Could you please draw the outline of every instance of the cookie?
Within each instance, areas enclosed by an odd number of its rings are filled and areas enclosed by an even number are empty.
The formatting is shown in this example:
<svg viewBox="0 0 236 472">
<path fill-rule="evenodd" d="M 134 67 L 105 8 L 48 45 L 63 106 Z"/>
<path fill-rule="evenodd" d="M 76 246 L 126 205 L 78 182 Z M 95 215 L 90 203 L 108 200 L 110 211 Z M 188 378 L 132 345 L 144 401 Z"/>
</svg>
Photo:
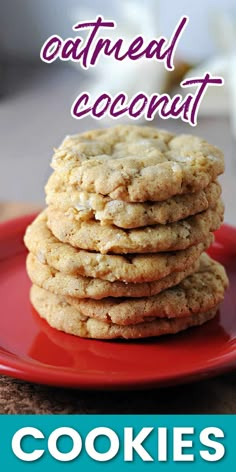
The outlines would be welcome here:
<svg viewBox="0 0 236 472">
<path fill-rule="evenodd" d="M 65 302 L 62 298 L 43 289 L 33 285 L 31 289 L 30 296 L 31 302 L 38 314 L 48 322 L 50 326 L 58 330 L 81 337 L 99 339 L 113 339 L 118 338 L 133 339 L 157 336 L 168 334 L 174 334 L 178 332 L 194 326 L 200 325 L 213 318 L 217 311 L 217 307 L 203 314 L 203 312 L 186 317 L 173 319 L 161 318 L 148 322 L 125 326 L 121 326 L 110 323 L 106 323 L 92 318 L 85 317 L 74 307 Z"/>
<path fill-rule="evenodd" d="M 122 200 L 130 202 L 162 201 L 176 195 L 200 191 L 224 171 L 224 157 L 220 150 L 198 137 L 187 135 L 176 136 L 168 132 L 145 126 L 120 125 L 116 127 L 94 130 L 82 134 L 66 137 L 59 149 L 55 151 L 52 162 L 52 167 L 62 173 L 66 186 L 77 184 L 82 190 L 107 196 L 114 200 Z"/>
<path fill-rule="evenodd" d="M 166 290 L 154 296 L 139 298 L 121 298 L 119 299 L 109 298 L 101 300 L 81 299 L 77 299 L 70 297 L 64 297 L 69 304 L 74 306 L 82 315 L 97 319 L 104 322 L 109 322 L 121 325 L 137 324 L 155 318 L 179 318 L 189 316 L 201 312 L 205 312 L 212 309 L 223 300 L 225 291 L 228 285 L 228 280 L 223 266 L 210 258 L 207 254 L 203 254 L 200 259 L 200 266 L 198 270 L 184 279 L 177 285 Z"/>
<path fill-rule="evenodd" d="M 67 213 L 53 207 L 48 207 L 46 211 L 47 215 L 47 225 L 52 232 L 61 242 L 66 243 L 78 248 L 93 251 L 97 251 L 103 254 L 111 253 L 116 254 L 145 253 L 149 253 L 165 251 L 172 251 L 185 249 L 204 240 L 211 231 L 217 230 L 220 226 L 223 219 L 224 207 L 221 201 L 218 201 L 215 208 L 210 208 L 203 212 L 178 222 L 165 225 L 157 225 L 136 229 L 126 230 L 110 225 L 103 226 L 98 221 L 84 221 L 80 222 L 75 219 L 71 212 Z"/>
<path fill-rule="evenodd" d="M 199 266 L 199 260 L 182 271 L 175 272 L 157 281 L 142 283 L 137 283 L 111 282 L 98 279 L 72 275 L 60 272 L 46 264 L 41 264 L 33 254 L 29 254 L 26 263 L 28 275 L 33 283 L 47 290 L 59 295 L 68 296 L 79 298 L 102 299 L 108 297 L 141 297 L 154 295 L 172 286 L 177 284 L 186 277 L 197 270 Z"/>
<path fill-rule="evenodd" d="M 61 272 L 74 275 L 81 275 L 87 277 L 92 277 L 113 282 L 117 280 L 124 282 L 134 282 L 138 283 L 156 281 L 165 277 L 174 272 L 183 271 L 195 263 L 202 252 L 210 246 L 213 240 L 212 234 L 207 235 L 204 241 L 185 250 L 174 252 L 153 254 L 127 255 L 104 255 L 74 248 L 68 244 L 64 244 L 55 238 L 47 226 L 46 212 L 44 211 L 39 215 L 27 229 L 24 240 L 27 247 L 37 258 L 41 263 L 45 263 Z"/>
<path fill-rule="evenodd" d="M 79 221 L 87 221 L 93 219 L 100 221 L 103 224 L 113 224 L 121 228 L 127 229 L 159 224 L 168 224 L 183 219 L 201 212 L 210 207 L 214 207 L 221 194 L 221 188 L 218 182 L 211 182 L 206 188 L 195 193 L 174 196 L 165 201 L 161 202 L 130 203 L 119 200 L 112 200 L 108 197 L 100 194 L 90 193 L 81 190 L 75 185 L 72 187 L 66 187 L 63 177 L 60 173 L 54 172 L 50 177 L 45 188 L 46 192 L 46 203 L 62 210 L 67 211 L 73 209 L 74 218 Z"/>
</svg>

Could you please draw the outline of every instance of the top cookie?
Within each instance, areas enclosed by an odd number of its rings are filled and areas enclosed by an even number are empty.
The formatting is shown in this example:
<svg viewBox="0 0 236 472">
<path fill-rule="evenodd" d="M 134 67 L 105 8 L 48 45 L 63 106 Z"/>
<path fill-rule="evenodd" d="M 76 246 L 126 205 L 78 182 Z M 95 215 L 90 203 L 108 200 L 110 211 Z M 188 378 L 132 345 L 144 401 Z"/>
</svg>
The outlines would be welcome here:
<svg viewBox="0 0 236 472">
<path fill-rule="evenodd" d="M 82 134 L 66 137 L 59 149 L 55 151 L 52 162 L 52 168 L 63 171 L 63 178 L 67 185 L 78 184 L 82 190 L 107 195 L 111 198 L 132 202 L 157 201 L 163 201 L 172 196 L 199 191 L 204 188 L 220 174 L 224 171 L 224 158 L 222 152 L 199 137 L 188 135 L 182 135 L 176 136 L 168 132 L 144 126 L 121 125 L 113 128 L 93 130 Z"/>
</svg>

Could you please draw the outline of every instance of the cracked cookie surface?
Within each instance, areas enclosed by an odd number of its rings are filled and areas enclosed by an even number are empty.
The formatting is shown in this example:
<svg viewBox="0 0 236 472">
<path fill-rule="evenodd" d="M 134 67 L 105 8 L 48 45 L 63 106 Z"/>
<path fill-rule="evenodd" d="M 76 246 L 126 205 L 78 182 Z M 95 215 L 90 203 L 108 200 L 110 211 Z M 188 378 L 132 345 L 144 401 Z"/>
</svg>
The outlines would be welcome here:
<svg viewBox="0 0 236 472">
<path fill-rule="evenodd" d="M 202 252 L 210 246 L 213 241 L 213 235 L 209 233 L 203 241 L 185 250 L 181 250 L 177 252 L 166 252 L 154 254 L 126 255 L 104 255 L 94 252 L 76 249 L 68 244 L 64 244 L 57 239 L 47 227 L 47 222 L 46 213 L 44 210 L 27 228 L 24 239 L 26 246 L 37 258 L 41 263 L 45 263 L 59 271 L 69 274 L 73 274 L 97 278 L 110 281 L 134 282 L 138 283 L 158 280 L 176 271 L 182 271 L 191 266 L 198 259 Z"/>
<path fill-rule="evenodd" d="M 77 299 L 70 297 L 65 297 L 65 301 L 74 306 L 82 315 L 94 318 L 106 322 L 110 322 L 121 325 L 126 325 L 140 323 L 157 317 L 172 318 L 186 317 L 201 312 L 205 312 L 212 309 L 219 304 L 223 300 L 225 291 L 228 285 L 228 278 L 222 265 L 212 259 L 206 254 L 202 254 L 200 261 L 200 266 L 197 271 L 184 279 L 176 286 L 169 288 L 154 296 L 132 299 L 126 298 L 114 299 L 110 298 L 101 300 Z"/>
<path fill-rule="evenodd" d="M 33 254 L 28 254 L 26 265 L 29 277 L 34 284 L 40 287 L 59 295 L 68 296 L 79 298 L 102 299 L 108 297 L 141 297 L 154 295 L 170 287 L 179 283 L 183 279 L 198 269 L 199 265 L 199 261 L 179 272 L 174 272 L 159 280 L 151 282 L 141 283 L 126 283 L 117 281 L 111 282 L 98 279 L 72 275 L 60 272 L 46 264 L 41 264 Z"/>
<path fill-rule="evenodd" d="M 50 177 L 45 188 L 46 192 L 46 203 L 64 211 L 72 210 L 75 220 L 82 221 L 97 220 L 104 224 L 113 224 L 118 227 L 127 229 L 140 227 L 157 224 L 165 224 L 175 222 L 201 212 L 216 205 L 221 193 L 221 188 L 218 182 L 212 182 L 204 189 L 198 192 L 182 195 L 177 195 L 162 202 L 131 203 L 120 200 L 114 200 L 101 194 L 89 193 L 80 189 L 76 185 L 67 187 L 61 173 L 54 172 Z"/>
<path fill-rule="evenodd" d="M 174 334 L 194 326 L 200 325 L 211 319 L 216 315 L 217 307 L 205 313 L 199 313 L 187 317 L 174 319 L 160 318 L 152 321 L 126 326 L 122 326 L 111 323 L 106 323 L 93 318 L 89 318 L 84 316 L 74 307 L 65 302 L 62 298 L 43 289 L 33 285 L 30 292 L 30 299 L 32 304 L 40 316 L 47 321 L 50 326 L 58 330 L 80 337 L 98 339 L 114 339 L 118 338 L 129 339 L 133 339 L 157 336 L 168 334 Z"/>
<path fill-rule="evenodd" d="M 81 222 L 77 221 L 71 213 L 66 213 L 53 207 L 48 207 L 46 211 L 47 217 L 47 225 L 52 232 L 61 242 L 68 243 L 75 247 L 92 251 L 97 251 L 103 254 L 111 253 L 116 254 L 145 253 L 151 253 L 165 251 L 173 251 L 187 248 L 202 241 L 209 233 L 218 229 L 222 223 L 224 211 L 224 207 L 222 202 L 218 201 L 215 208 L 210 208 L 203 212 L 180 221 L 166 225 L 157 225 L 136 229 L 126 230 L 110 225 L 103 226 L 98 221 L 85 221 Z"/>
<path fill-rule="evenodd" d="M 176 136 L 168 132 L 147 126 L 140 126 L 123 125 L 115 127 L 89 131 L 82 134 L 66 137 L 60 147 L 56 150 L 52 160 L 52 167 L 62 173 L 66 186 L 75 184 L 85 191 L 108 196 L 114 200 L 122 200 L 130 202 L 162 201 L 176 195 L 200 191 L 224 171 L 224 160 L 223 153 L 217 148 L 200 138 L 189 135 L 182 135 Z"/>
</svg>

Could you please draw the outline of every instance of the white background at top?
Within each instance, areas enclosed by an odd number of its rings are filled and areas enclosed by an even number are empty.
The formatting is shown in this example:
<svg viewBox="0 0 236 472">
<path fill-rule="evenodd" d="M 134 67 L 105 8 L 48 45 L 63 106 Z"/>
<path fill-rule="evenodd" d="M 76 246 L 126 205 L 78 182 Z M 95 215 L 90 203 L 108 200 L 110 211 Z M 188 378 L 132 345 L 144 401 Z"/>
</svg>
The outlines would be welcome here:
<svg viewBox="0 0 236 472">
<path fill-rule="evenodd" d="M 79 12 L 84 7 L 92 7 L 95 15 L 99 14 L 108 15 L 119 22 L 120 12 L 128 0 L 0 0 L 0 49 L 7 57 L 14 56 L 18 58 L 38 59 L 40 47 L 47 37 L 53 34 L 59 34 L 65 37 L 72 36 L 71 28 L 73 21 L 79 20 Z M 206 57 L 216 50 L 211 35 L 211 24 L 216 13 L 222 10 L 236 11 L 236 0 L 134 0 L 134 7 L 139 3 L 148 7 L 152 16 L 156 16 L 157 28 L 161 34 L 170 35 L 180 17 L 187 14 L 190 18 L 190 23 L 180 42 L 178 49 L 185 58 L 196 61 Z"/>
</svg>

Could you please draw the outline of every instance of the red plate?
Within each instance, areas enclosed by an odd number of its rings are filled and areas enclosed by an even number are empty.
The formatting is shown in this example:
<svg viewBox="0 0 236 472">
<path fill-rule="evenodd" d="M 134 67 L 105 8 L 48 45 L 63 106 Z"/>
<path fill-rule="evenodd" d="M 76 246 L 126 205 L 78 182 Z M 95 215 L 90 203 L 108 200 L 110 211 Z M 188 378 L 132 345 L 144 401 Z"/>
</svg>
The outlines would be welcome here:
<svg viewBox="0 0 236 472">
<path fill-rule="evenodd" d="M 216 233 L 216 242 L 211 249 L 210 254 L 225 265 L 229 276 L 231 284 L 219 313 L 215 319 L 198 328 L 193 328 L 181 334 L 154 339 L 133 341 L 101 341 L 81 339 L 57 331 L 49 327 L 45 321 L 41 320 L 31 306 L 28 297 L 30 282 L 27 277 L 25 269 L 26 250 L 23 245 L 22 239 L 26 226 L 33 220 L 33 215 L 0 224 L 0 290 L 1 306 L 0 329 L 0 373 L 29 381 L 60 386 L 101 389 L 145 387 L 174 384 L 193 380 L 218 373 L 236 367 L 236 259 L 236 228 L 225 225 Z"/>
</svg>

